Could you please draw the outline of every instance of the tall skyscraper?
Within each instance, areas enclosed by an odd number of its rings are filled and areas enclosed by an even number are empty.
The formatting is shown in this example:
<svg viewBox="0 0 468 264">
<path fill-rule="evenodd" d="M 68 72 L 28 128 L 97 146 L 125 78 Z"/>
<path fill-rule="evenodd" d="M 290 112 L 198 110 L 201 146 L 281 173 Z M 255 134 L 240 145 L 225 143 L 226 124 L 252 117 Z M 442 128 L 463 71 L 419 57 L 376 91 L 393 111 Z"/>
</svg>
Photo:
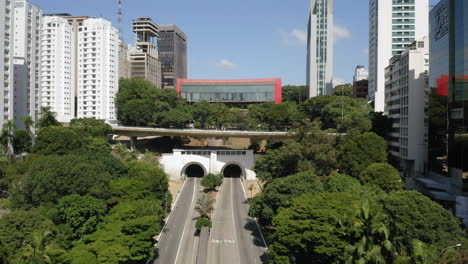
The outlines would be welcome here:
<svg viewBox="0 0 468 264">
<path fill-rule="evenodd" d="M 385 105 L 385 69 L 391 57 L 400 53 L 405 50 L 407 46 L 417 39 L 421 39 L 428 35 L 428 28 L 429 0 L 369 0 L 369 89 L 368 100 L 374 103 L 375 111 L 383 112 Z"/>
<path fill-rule="evenodd" d="M 14 28 L 12 24 L 14 20 L 14 2 L 10 0 L 0 0 L 0 73 L 0 100 L 1 104 L 0 109 L 0 130 L 4 124 L 9 120 L 13 120 L 14 106 L 13 79 L 14 75 L 13 52 L 13 42 Z"/>
<path fill-rule="evenodd" d="M 78 29 L 78 83 L 77 118 L 95 118 L 105 120 L 111 123 L 116 122 L 117 118 L 117 114 L 115 106 L 115 97 L 118 91 L 119 71 L 119 46 L 119 39 L 118 30 L 110 24 L 111 22 L 101 18 L 85 19 L 82 24 Z"/>
<path fill-rule="evenodd" d="M 45 16 L 43 20 L 42 39 L 42 56 L 41 75 L 42 79 L 41 86 L 41 102 L 42 106 L 51 107 L 52 111 L 56 113 L 58 121 L 63 122 L 70 122 L 75 116 L 75 77 L 76 65 L 74 53 L 76 48 L 75 41 L 75 36 L 73 26 L 69 24 L 67 18 L 56 16 Z"/>
<path fill-rule="evenodd" d="M 331 94 L 333 87 L 333 48 L 334 44 L 333 37 L 334 26 L 333 21 L 333 0 L 311 0 L 311 5 L 308 28 L 308 41 L 307 64 L 307 76 L 308 96 L 309 98 L 317 96 Z"/>
<path fill-rule="evenodd" d="M 14 116 L 16 123 L 19 128 L 25 128 L 21 117 L 31 116 L 35 121 L 38 117 L 40 108 L 40 78 L 41 46 L 42 9 L 25 0 L 15 0 L 14 7 L 15 12 L 14 17 L 14 68 Z"/>
<path fill-rule="evenodd" d="M 175 25 L 160 25 L 159 28 L 160 31 L 158 40 L 159 56 L 161 62 L 162 80 L 162 88 L 175 88 L 177 79 L 187 79 L 187 37 L 185 33 Z"/>
<path fill-rule="evenodd" d="M 159 60 L 158 47 L 156 46 L 159 33 L 158 26 L 153 22 L 151 18 L 143 17 L 145 18 L 139 18 L 133 22 L 133 32 L 135 33 L 137 41 L 136 43 L 136 47 L 132 47 L 129 51 L 130 71 L 130 77 L 135 78 L 144 79 L 153 83 L 156 87 L 161 88 L 161 66 Z"/>
</svg>

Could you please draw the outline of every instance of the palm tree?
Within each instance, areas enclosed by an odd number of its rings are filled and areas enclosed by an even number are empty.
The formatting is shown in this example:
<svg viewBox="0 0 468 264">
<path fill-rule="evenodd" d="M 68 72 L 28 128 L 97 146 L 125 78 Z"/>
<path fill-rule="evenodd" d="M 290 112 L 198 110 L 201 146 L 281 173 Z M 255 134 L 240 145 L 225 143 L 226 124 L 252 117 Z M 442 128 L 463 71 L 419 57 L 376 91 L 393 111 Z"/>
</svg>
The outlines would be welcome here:
<svg viewBox="0 0 468 264">
<path fill-rule="evenodd" d="M 14 136 L 14 132 L 16 128 L 16 123 L 12 120 L 8 120 L 4 125 L 1 132 L 0 139 L 1 144 L 3 148 L 3 154 L 7 156 L 9 161 L 11 160 L 11 156 L 14 155 L 13 146 Z"/>
<path fill-rule="evenodd" d="M 28 130 L 33 141 L 34 143 L 35 133 L 34 129 L 35 123 L 32 117 L 30 116 L 25 116 L 27 117 L 22 117 L 24 125 L 25 125 L 27 132 Z"/>
<path fill-rule="evenodd" d="M 195 206 L 195 210 L 199 213 L 201 217 L 210 219 L 210 215 L 214 209 L 214 206 L 215 200 L 211 198 L 211 194 L 209 193 L 202 193 L 200 197 L 198 198 L 196 208 Z"/>
<path fill-rule="evenodd" d="M 51 111 L 51 107 L 42 107 L 41 110 L 40 116 L 41 116 L 37 124 L 39 128 L 47 127 L 52 126 L 61 126 L 61 124 L 56 118 L 56 113 Z"/>
<path fill-rule="evenodd" d="M 348 261 L 348 263 L 352 263 L 363 264 L 367 263 L 386 264 L 386 256 L 392 255 L 393 246 L 389 239 L 389 231 L 383 222 L 384 217 L 381 213 L 371 214 L 370 211 L 369 201 L 365 201 L 361 207 L 358 214 L 353 223 L 353 227 L 360 231 L 359 233 L 360 239 L 353 245 L 352 245 L 347 249 L 353 254 Z"/>
<path fill-rule="evenodd" d="M 19 263 L 47 264 L 52 263 L 48 253 L 49 253 L 50 246 L 46 244 L 47 238 L 51 233 L 50 231 L 40 232 L 42 231 L 36 231 L 32 233 L 32 237 L 31 241 L 20 249 L 20 254 L 16 262 Z"/>
</svg>

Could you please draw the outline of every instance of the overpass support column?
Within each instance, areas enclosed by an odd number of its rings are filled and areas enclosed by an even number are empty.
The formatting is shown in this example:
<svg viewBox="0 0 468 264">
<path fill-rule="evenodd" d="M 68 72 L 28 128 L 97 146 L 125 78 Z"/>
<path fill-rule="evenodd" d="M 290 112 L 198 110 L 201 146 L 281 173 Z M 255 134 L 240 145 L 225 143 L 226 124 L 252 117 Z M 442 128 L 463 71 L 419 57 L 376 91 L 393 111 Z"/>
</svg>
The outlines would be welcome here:
<svg viewBox="0 0 468 264">
<path fill-rule="evenodd" d="M 216 150 L 212 150 L 210 156 L 209 173 L 215 174 L 218 173 L 216 166 L 217 164 L 217 152 Z"/>
<path fill-rule="evenodd" d="M 130 140 L 131 150 L 136 150 L 137 148 L 137 138 L 136 136 L 132 136 L 131 138 L 130 136 Z"/>
</svg>

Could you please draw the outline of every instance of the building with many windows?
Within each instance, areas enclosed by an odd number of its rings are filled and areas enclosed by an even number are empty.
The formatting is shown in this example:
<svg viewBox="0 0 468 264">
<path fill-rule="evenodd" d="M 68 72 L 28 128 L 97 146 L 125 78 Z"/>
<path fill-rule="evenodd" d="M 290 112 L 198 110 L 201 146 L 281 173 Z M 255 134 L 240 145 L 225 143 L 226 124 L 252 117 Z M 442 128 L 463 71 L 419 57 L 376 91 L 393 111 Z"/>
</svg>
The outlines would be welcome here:
<svg viewBox="0 0 468 264">
<path fill-rule="evenodd" d="M 368 71 L 363 67 L 365 66 L 358 65 L 355 70 L 355 73 L 353 79 L 353 97 L 356 98 L 362 98 L 366 99 L 367 98 L 368 90 Z"/>
<path fill-rule="evenodd" d="M 375 111 L 383 112 L 385 105 L 385 69 L 390 59 L 394 56 L 404 51 L 408 45 L 417 39 L 420 39 L 428 35 L 428 24 L 429 4 L 429 0 L 369 0 L 369 89 L 368 100 L 373 102 Z"/>
<path fill-rule="evenodd" d="M 308 28 L 307 66 L 307 76 L 308 96 L 309 98 L 322 95 L 328 95 L 332 94 L 333 86 L 333 49 L 334 45 L 333 38 L 334 31 L 333 16 L 333 0 L 311 0 L 311 4 Z"/>
<path fill-rule="evenodd" d="M 0 130 L 4 124 L 9 120 L 14 120 L 14 99 L 13 84 L 14 80 L 13 47 L 13 39 L 14 31 L 13 33 L 14 9 L 14 0 L 0 0 L 0 73 L 0 100 L 1 104 L 0 109 Z"/>
<path fill-rule="evenodd" d="M 161 88 L 161 65 L 159 61 L 158 47 L 156 45 L 159 32 L 158 26 L 153 22 L 151 18 L 143 17 L 145 18 L 139 18 L 133 22 L 133 31 L 136 35 L 136 47 L 130 47 L 128 54 L 130 70 L 130 77 L 133 78 L 143 79 L 153 83 L 156 87 Z"/>
<path fill-rule="evenodd" d="M 187 79 L 187 36 L 182 30 L 175 25 L 159 25 L 159 36 L 158 40 L 159 56 L 161 64 L 162 78 L 162 88 L 175 88 L 177 79 Z"/>
<path fill-rule="evenodd" d="M 38 117 L 40 109 L 40 99 L 41 95 L 40 86 L 41 41 L 42 15 L 42 9 L 25 0 L 16 0 L 14 4 L 14 20 L 13 24 L 14 32 L 13 38 L 14 44 L 13 52 L 14 60 L 14 111 L 13 115 L 18 128 L 24 128 L 22 117 L 31 116 L 35 121 Z"/>
<path fill-rule="evenodd" d="M 421 40 L 415 41 L 403 52 L 391 58 L 389 62 L 389 66 L 385 69 L 385 114 L 389 117 L 392 122 L 391 132 L 387 135 L 389 146 L 389 150 L 392 160 L 396 161 L 394 165 L 398 168 L 402 176 L 410 183 L 416 177 L 421 177 L 425 172 L 425 163 L 427 152 L 427 111 L 428 99 L 429 41 L 427 37 Z"/>
<path fill-rule="evenodd" d="M 73 26 L 69 24 L 66 18 L 58 16 L 45 16 L 43 20 L 42 39 L 41 85 L 41 105 L 45 107 L 51 107 L 52 111 L 56 113 L 57 121 L 68 123 L 75 117 L 75 73 L 76 69 L 75 54 L 75 36 Z"/>
<path fill-rule="evenodd" d="M 468 55 L 466 51 L 468 47 L 468 3 L 464 0 L 441 0 L 430 12 L 430 74 L 429 85 L 430 89 L 428 114 L 429 118 L 428 122 L 429 130 L 428 135 L 429 141 L 427 166 L 428 170 L 426 177 L 421 177 L 417 179 L 419 190 L 451 209 L 459 217 L 463 219 L 466 226 L 468 226 Z"/>
<path fill-rule="evenodd" d="M 259 79 L 237 80 L 195 80 L 177 79 L 177 93 L 183 98 L 187 99 L 188 102 L 194 102 L 204 100 L 211 102 L 227 103 L 234 104 L 245 104 L 271 102 L 278 103 L 282 102 L 282 85 L 281 79 L 278 78 L 274 79 Z"/>
<path fill-rule="evenodd" d="M 78 85 L 77 90 L 78 94 L 77 103 L 77 118 L 95 118 L 105 120 L 111 123 L 116 122 L 117 118 L 117 112 L 115 106 L 115 97 L 118 91 L 119 71 L 119 39 L 118 30 L 111 25 L 111 22 L 101 18 L 91 18 L 83 21 L 82 25 L 78 27 L 78 64 L 77 68 L 78 72 Z"/>
</svg>

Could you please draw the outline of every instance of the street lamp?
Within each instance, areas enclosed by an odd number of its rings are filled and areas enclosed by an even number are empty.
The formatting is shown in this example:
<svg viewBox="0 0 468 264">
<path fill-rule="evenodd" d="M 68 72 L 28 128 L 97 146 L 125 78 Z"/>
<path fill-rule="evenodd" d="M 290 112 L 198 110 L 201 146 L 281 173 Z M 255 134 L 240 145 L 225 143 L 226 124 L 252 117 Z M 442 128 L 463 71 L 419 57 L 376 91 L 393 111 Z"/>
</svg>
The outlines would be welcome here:
<svg viewBox="0 0 468 264">
<path fill-rule="evenodd" d="M 451 246 L 448 247 L 441 250 L 441 254 L 442 253 L 446 250 L 450 248 L 462 247 L 461 246 L 463 245 L 459 243 L 458 244 Z"/>
</svg>

